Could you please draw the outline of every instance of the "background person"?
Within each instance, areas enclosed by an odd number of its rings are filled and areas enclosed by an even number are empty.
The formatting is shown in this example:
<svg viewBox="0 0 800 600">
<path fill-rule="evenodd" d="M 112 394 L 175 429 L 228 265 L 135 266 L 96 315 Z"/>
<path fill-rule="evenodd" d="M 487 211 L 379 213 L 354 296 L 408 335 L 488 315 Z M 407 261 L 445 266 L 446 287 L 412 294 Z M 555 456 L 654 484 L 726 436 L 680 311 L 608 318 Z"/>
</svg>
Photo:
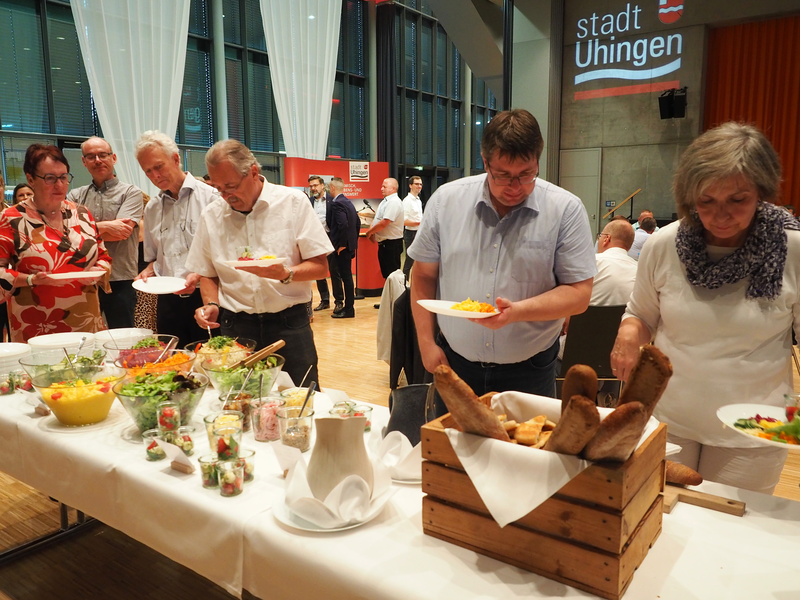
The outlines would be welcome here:
<svg viewBox="0 0 800 600">
<path fill-rule="evenodd" d="M 330 239 L 333 215 L 333 195 L 326 191 L 324 180 L 319 176 L 313 175 L 308 178 L 312 206 Z M 336 263 L 333 253 L 328 256 L 328 268 L 334 293 L 335 304 L 334 311 L 342 309 L 344 300 L 342 293 L 341 285 L 337 287 L 333 282 L 340 276 L 336 271 Z M 330 308 L 330 293 L 326 277 L 316 281 L 317 288 L 320 295 L 320 303 L 312 310 L 319 311 Z"/>
<path fill-rule="evenodd" d="M 598 251 L 596 255 L 597 273 L 594 277 L 590 305 L 597 306 L 615 306 L 627 304 L 635 282 L 638 263 L 628 255 L 628 251 L 633 243 L 634 233 L 632 226 L 625 220 L 613 220 L 606 225 L 602 233 L 598 235 Z"/>
<path fill-rule="evenodd" d="M 207 331 L 198 327 L 193 316 L 196 309 L 202 305 L 201 293 L 197 286 L 201 277 L 186 268 L 186 260 L 204 208 L 219 196 L 212 187 L 199 181 L 191 174 L 182 170 L 180 153 L 173 139 L 159 131 L 145 131 L 136 143 L 135 155 L 144 173 L 160 191 L 157 197 L 148 203 L 144 212 L 144 259 L 148 264 L 136 278 L 145 280 L 152 275 L 178 277 L 185 280 L 185 288 L 173 294 L 158 295 L 157 323 L 158 333 L 174 335 L 179 338 L 178 347 L 207 337 Z"/>
<path fill-rule="evenodd" d="M 335 298 L 338 294 L 343 295 L 344 305 L 333 312 L 332 318 L 355 318 L 354 305 L 355 292 L 352 271 L 352 261 L 356 253 L 360 228 L 360 220 L 352 201 L 343 194 L 345 184 L 341 178 L 333 177 L 329 185 L 334 197 L 332 204 L 333 210 L 333 218 L 331 230 L 329 235 L 335 251 L 328 256 L 329 263 L 332 255 L 336 264 L 336 278 L 331 270 L 332 285 Z"/>
<path fill-rule="evenodd" d="M 642 219 L 640 228 L 635 231 L 633 243 L 628 251 L 628 255 L 635 260 L 638 260 L 642 249 L 649 238 L 657 230 L 655 218 L 650 217 L 646 217 Z"/>
<path fill-rule="evenodd" d="M 206 155 L 206 165 L 212 181 L 222 195 L 204 211 L 187 262 L 187 267 L 203 276 L 200 284 L 204 304 L 193 315 L 201 327 L 219 328 L 223 335 L 256 339 L 258 350 L 282 338 L 287 343 L 279 352 L 286 360 L 284 369 L 298 386 L 308 368 L 312 367 L 307 382 L 316 381 L 319 387 L 317 363 L 318 359 L 306 306 L 312 295 L 311 282 L 320 278 L 327 269 L 326 255 L 333 250 L 330 241 L 303 192 L 268 182 L 260 173 L 261 167 L 249 149 L 235 139 L 215 143 Z M 265 253 L 288 258 L 285 264 L 235 269 L 224 264 L 231 259 L 231 249 L 246 245 Z"/>
<path fill-rule="evenodd" d="M 87 207 L 95 219 L 99 232 L 113 261 L 110 279 L 111 295 L 100 290 L 99 298 L 101 309 L 110 328 L 134 328 L 134 314 L 136 303 L 136 292 L 131 286 L 138 272 L 137 264 L 138 242 L 138 225 L 143 213 L 142 191 L 134 185 L 121 183 L 113 173 L 117 158 L 108 141 L 98 137 L 92 137 L 81 144 L 82 162 L 93 178 L 91 184 L 70 190 L 67 199 Z"/>
<path fill-rule="evenodd" d="M 655 417 L 668 425 L 669 439 L 683 448 L 673 459 L 696 469 L 705 479 L 770 494 L 779 478 L 787 452 L 780 448 L 766 447 L 722 427 L 715 413 L 723 405 L 745 403 L 784 406 L 783 394 L 792 392 L 791 356 L 791 331 L 800 329 L 800 223 L 772 203 L 778 195 L 781 172 L 779 157 L 765 136 L 755 127 L 729 122 L 701 135 L 685 150 L 673 179 L 673 189 L 680 221 L 667 225 L 647 242 L 639 262 L 637 279 L 611 355 L 612 367 L 620 380 L 627 380 L 642 345 L 653 341 L 671 360 L 674 373 L 655 411 Z"/>
<path fill-rule="evenodd" d="M 422 219 L 422 202 L 419 196 L 422 189 L 422 179 L 418 176 L 412 176 L 409 181 L 409 194 L 403 199 L 404 221 L 404 244 L 406 252 L 406 257 L 403 266 L 403 272 L 407 281 L 414 261 L 408 255 L 408 249 L 413 242 Z"/>
<path fill-rule="evenodd" d="M 14 189 L 12 197 L 12 205 L 15 205 L 24 200 L 28 200 L 33 198 L 34 194 L 33 189 L 26 183 L 22 183 L 17 185 Z"/>
<path fill-rule="evenodd" d="M 517 390 L 547 396 L 554 396 L 559 336 L 565 317 L 587 310 L 596 266 L 588 217 L 580 199 L 563 189 L 538 178 L 540 157 L 545 143 L 536 120 L 526 109 L 500 112 L 486 125 L 480 147 L 486 173 L 453 181 L 438 188 L 428 202 L 419 232 L 408 252 L 413 259 L 411 294 L 413 313 L 424 367 L 431 372 L 440 364 L 448 365 L 479 395 L 491 391 Z M 438 298 L 456 302 L 469 298 L 497 305 L 500 315 L 479 320 L 439 317 L 440 335 L 434 338 L 436 316 L 418 305 L 417 300 Z"/>
<path fill-rule="evenodd" d="M 31 337 L 50 333 L 76 331 L 94 332 L 104 329 L 99 304 L 96 283 L 111 270 L 111 261 L 92 216 L 87 209 L 65 199 L 72 177 L 67 159 L 57 146 L 34 144 L 27 149 L 23 169 L 34 195 L 5 210 L 0 218 L 0 292 L 8 304 L 12 341 L 25 342 Z M 93 278 L 77 280 L 54 279 L 47 274 L 90 270 L 97 275 Z"/>
<path fill-rule="evenodd" d="M 381 191 L 384 197 L 377 210 L 372 225 L 366 232 L 366 236 L 370 241 L 378 243 L 378 258 L 382 276 L 386 278 L 393 272 L 400 269 L 403 249 L 403 228 L 404 214 L 402 202 L 397 194 L 398 186 L 397 180 L 393 178 L 387 178 L 382 182 Z"/>
</svg>

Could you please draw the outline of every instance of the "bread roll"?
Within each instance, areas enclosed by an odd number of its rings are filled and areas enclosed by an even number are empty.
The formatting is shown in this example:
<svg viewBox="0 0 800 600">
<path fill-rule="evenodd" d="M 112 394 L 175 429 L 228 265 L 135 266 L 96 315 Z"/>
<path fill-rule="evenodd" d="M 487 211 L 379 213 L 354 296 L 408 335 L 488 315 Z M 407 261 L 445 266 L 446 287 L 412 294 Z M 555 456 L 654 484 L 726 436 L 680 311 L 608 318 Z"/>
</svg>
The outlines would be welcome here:
<svg viewBox="0 0 800 600">
<path fill-rule="evenodd" d="M 598 390 L 597 386 L 598 380 L 595 371 L 590 367 L 586 365 L 574 365 L 570 367 L 565 375 L 562 388 L 562 413 L 563 413 L 569 400 L 574 396 L 582 396 L 593 400 L 596 396 Z"/>
<path fill-rule="evenodd" d="M 695 486 L 703 483 L 703 478 L 699 473 L 687 466 L 682 464 L 667 460 L 666 463 L 666 482 L 681 485 L 690 485 Z"/>
<path fill-rule="evenodd" d="M 600 425 L 600 417 L 594 402 L 588 398 L 580 395 L 575 395 L 569 399 L 560 419 L 544 447 L 547 450 L 563 454 L 577 455 L 594 436 Z"/>
<path fill-rule="evenodd" d="M 623 462 L 627 460 L 634 451 L 643 432 L 649 417 L 643 404 L 639 402 L 629 402 L 628 404 L 618 407 L 603 420 L 594 437 L 588 442 L 583 450 L 583 455 L 587 460 L 596 461 L 606 460 Z"/>
<path fill-rule="evenodd" d="M 619 407 L 631 402 L 639 402 L 645 407 L 648 419 L 662 395 L 672 374 L 672 367 L 668 358 L 656 347 L 652 345 L 646 345 L 641 348 L 639 358 L 622 390 L 618 404 Z"/>
<path fill-rule="evenodd" d="M 473 391 L 449 366 L 439 365 L 434 372 L 434 384 L 453 418 L 461 431 L 505 441 L 511 441 L 503 425 L 491 409 L 481 402 Z"/>
</svg>

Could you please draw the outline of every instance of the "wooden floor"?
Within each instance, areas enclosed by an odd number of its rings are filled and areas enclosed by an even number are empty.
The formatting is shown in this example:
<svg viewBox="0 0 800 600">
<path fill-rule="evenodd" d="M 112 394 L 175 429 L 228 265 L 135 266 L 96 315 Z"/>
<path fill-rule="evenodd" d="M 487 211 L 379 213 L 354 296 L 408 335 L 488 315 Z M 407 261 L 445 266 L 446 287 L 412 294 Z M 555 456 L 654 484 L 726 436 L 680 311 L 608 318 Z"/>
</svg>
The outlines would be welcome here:
<svg viewBox="0 0 800 600">
<path fill-rule="evenodd" d="M 229 600 L 234 598 L 207 580 L 108 526 L 98 523 L 67 539 L 0 567 L 0 600 L 179 600 L 188 599 Z M 319 357 L 321 386 L 344 390 L 354 399 L 385 405 L 389 394 L 388 364 L 376 360 L 376 328 L 378 311 L 372 307 L 378 298 L 356 301 L 356 319 L 332 319 L 330 310 L 315 313 L 313 326 Z M 34 490 L 0 472 L 0 551 L 58 527 L 58 505 Z M 800 454 L 790 454 L 775 495 L 800 501 Z M 800 379 L 795 375 L 795 389 L 800 391 Z M 251 600 L 255 597 L 245 593 L 243 598 Z"/>
</svg>

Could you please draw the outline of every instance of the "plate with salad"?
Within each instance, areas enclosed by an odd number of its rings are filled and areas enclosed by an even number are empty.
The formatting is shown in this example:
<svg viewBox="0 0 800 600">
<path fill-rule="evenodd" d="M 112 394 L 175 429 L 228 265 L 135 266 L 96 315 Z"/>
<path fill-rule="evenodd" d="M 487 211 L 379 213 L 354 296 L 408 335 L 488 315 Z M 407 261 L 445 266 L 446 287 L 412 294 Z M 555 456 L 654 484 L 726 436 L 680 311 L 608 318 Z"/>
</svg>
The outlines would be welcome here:
<svg viewBox="0 0 800 600">
<path fill-rule="evenodd" d="M 251 339 L 230 337 L 219 335 L 207 340 L 196 341 L 186 345 L 185 349 L 196 353 L 196 363 L 200 368 L 221 369 L 230 367 L 243 360 L 252 353 L 256 345 L 256 341 Z"/>
<path fill-rule="evenodd" d="M 717 416 L 724 424 L 735 432 L 754 440 L 761 445 L 778 447 L 786 449 L 792 452 L 800 452 L 800 413 L 796 414 L 791 422 L 787 419 L 785 409 L 780 407 L 758 404 L 734 404 L 721 407 L 717 411 Z"/>
</svg>

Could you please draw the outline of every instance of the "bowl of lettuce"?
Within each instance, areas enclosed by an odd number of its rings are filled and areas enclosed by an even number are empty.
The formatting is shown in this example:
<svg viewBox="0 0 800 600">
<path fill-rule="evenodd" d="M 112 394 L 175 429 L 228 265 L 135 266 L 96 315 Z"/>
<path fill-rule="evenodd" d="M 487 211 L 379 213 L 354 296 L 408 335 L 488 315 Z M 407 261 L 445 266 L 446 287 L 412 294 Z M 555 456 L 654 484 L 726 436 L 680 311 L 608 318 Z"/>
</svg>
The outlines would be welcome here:
<svg viewBox="0 0 800 600">
<path fill-rule="evenodd" d="M 156 428 L 157 424 L 156 408 L 159 403 L 169 400 L 178 402 L 181 410 L 181 424 L 188 424 L 192 417 L 209 383 L 208 377 L 200 373 L 185 374 L 175 371 L 168 371 L 143 374 L 132 378 L 128 378 L 116 384 L 113 389 L 117 397 L 140 431 Z"/>
<path fill-rule="evenodd" d="M 185 346 L 185 349 L 196 353 L 195 365 L 202 373 L 207 368 L 218 370 L 229 368 L 243 360 L 252 353 L 256 346 L 256 341 L 252 339 L 240 338 L 235 338 L 219 335 L 206 340 L 195 341 Z"/>
<path fill-rule="evenodd" d="M 255 364 L 253 373 L 247 382 L 244 392 L 249 393 L 254 398 L 268 395 L 272 388 L 284 364 L 285 360 L 283 356 L 277 354 L 273 354 Z M 244 383 L 249 369 L 245 367 L 234 369 L 225 368 L 221 369 L 214 369 L 207 366 L 204 369 L 213 386 L 221 396 L 231 391 L 239 391 Z M 263 376 L 263 384 L 259 384 Z"/>
<path fill-rule="evenodd" d="M 82 350 L 80 354 L 69 354 L 69 362 L 63 350 L 48 349 L 37 351 L 18 361 L 31 378 L 55 371 L 60 371 L 68 368 L 93 367 L 101 365 L 106 356 L 106 350 Z"/>
</svg>

